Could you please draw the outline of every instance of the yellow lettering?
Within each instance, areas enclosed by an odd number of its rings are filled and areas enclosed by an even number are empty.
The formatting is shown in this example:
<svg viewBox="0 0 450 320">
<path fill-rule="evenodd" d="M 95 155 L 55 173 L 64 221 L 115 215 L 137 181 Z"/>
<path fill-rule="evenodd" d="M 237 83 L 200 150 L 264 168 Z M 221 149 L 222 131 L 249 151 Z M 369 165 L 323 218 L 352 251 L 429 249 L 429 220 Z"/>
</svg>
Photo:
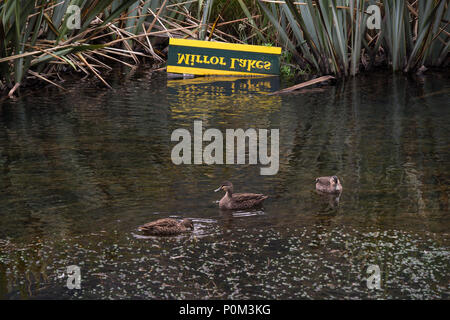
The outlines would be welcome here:
<svg viewBox="0 0 450 320">
<path fill-rule="evenodd" d="M 226 64 L 226 62 L 224 62 L 224 57 L 220 57 L 220 65 L 221 65 L 225 66 Z"/>
<path fill-rule="evenodd" d="M 248 60 L 248 64 L 247 71 L 251 71 L 252 68 L 254 68 L 255 64 L 257 61 L 258 60 Z"/>
<path fill-rule="evenodd" d="M 235 62 L 239 59 L 235 58 L 231 58 L 231 60 L 230 69 L 234 69 L 235 67 Z"/>
<path fill-rule="evenodd" d="M 182 64 L 184 60 L 184 63 L 188 63 L 189 55 L 190 54 L 184 54 L 178 53 L 178 60 L 177 64 Z"/>
<path fill-rule="evenodd" d="M 219 58 L 215 56 L 212 56 L 210 60 L 211 64 L 215 64 L 214 65 L 219 63 Z"/>
<path fill-rule="evenodd" d="M 257 61 L 256 66 L 258 69 L 262 69 L 263 67 L 263 61 Z"/>
<path fill-rule="evenodd" d="M 264 69 L 269 70 L 270 70 L 271 66 L 271 62 L 270 61 L 266 61 L 264 65 Z"/>
</svg>

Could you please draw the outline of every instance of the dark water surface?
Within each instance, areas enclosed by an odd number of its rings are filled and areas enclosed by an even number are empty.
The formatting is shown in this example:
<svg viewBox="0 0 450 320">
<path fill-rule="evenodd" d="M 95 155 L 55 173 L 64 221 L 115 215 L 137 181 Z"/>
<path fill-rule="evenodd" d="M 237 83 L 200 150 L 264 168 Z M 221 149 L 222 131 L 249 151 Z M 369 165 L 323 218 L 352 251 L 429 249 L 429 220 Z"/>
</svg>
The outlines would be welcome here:
<svg viewBox="0 0 450 320">
<path fill-rule="evenodd" d="M 112 81 L 115 91 L 80 83 L 66 84 L 67 93 L 46 89 L 26 95 L 15 101 L 3 101 L 0 108 L 0 298 L 109 298 L 113 299 L 128 298 L 264 298 L 321 298 L 450 298 L 450 228 L 449 209 L 450 153 L 450 82 L 448 74 L 433 74 L 414 80 L 389 74 L 362 76 L 338 85 L 306 90 L 291 95 L 271 96 L 264 94 L 282 87 L 277 78 L 234 80 L 226 78 L 167 81 L 164 75 L 141 71 L 134 74 L 117 74 Z M 216 129 L 280 128 L 280 170 L 276 176 L 260 176 L 260 165 L 174 165 L 169 155 L 175 143 L 170 141 L 172 131 L 178 128 L 193 130 L 193 120 L 203 120 L 203 127 Z M 236 192 L 258 192 L 270 195 L 263 210 L 231 213 L 219 211 L 216 201 L 222 196 L 212 191 L 224 180 L 232 180 Z M 135 227 L 162 217 L 192 218 L 196 226 L 193 234 L 162 238 L 141 236 Z M 340 199 L 322 197 L 314 192 L 314 178 L 334 174 L 341 177 L 344 190 Z M 373 263 L 381 269 L 381 290 L 369 290 L 366 285 L 367 269 Z M 81 267 L 81 290 L 69 290 L 66 286 L 68 265 Z"/>
</svg>

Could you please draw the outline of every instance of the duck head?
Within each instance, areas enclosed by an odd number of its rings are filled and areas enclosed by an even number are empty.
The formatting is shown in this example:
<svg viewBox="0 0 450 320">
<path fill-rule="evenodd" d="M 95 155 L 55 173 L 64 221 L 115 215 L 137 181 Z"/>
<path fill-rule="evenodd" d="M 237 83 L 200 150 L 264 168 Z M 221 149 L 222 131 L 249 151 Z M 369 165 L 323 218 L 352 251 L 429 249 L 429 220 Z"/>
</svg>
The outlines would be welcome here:
<svg viewBox="0 0 450 320">
<path fill-rule="evenodd" d="M 181 223 L 183 226 L 192 230 L 194 229 L 194 225 L 192 220 L 190 219 L 183 219 L 181 222 Z"/>
<path fill-rule="evenodd" d="M 213 191 L 218 192 L 221 190 L 222 190 L 226 192 L 231 194 L 233 191 L 233 184 L 231 182 L 227 181 L 223 183 L 222 184 L 219 188 Z"/>
<path fill-rule="evenodd" d="M 337 191 L 341 191 L 342 189 L 342 188 L 339 178 L 336 176 L 332 176 L 330 180 L 330 185 Z"/>
</svg>

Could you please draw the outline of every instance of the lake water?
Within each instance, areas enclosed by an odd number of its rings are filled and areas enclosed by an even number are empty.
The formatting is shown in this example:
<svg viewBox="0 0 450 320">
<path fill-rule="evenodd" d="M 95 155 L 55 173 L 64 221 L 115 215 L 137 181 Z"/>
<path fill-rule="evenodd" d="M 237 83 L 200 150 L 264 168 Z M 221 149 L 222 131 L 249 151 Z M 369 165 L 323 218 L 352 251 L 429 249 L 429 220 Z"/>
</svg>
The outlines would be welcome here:
<svg viewBox="0 0 450 320">
<path fill-rule="evenodd" d="M 16 101 L 2 100 L 0 110 L 0 298 L 93 299 L 248 299 L 382 299 L 389 298 L 418 299 L 450 299 L 450 229 L 449 202 L 450 160 L 450 79 L 448 74 L 432 74 L 416 79 L 384 73 L 364 75 L 333 86 L 317 87 L 282 96 L 266 94 L 287 85 L 276 78 L 167 80 L 165 74 L 140 70 L 130 73 L 119 71 L 110 78 L 114 91 L 83 82 L 65 83 L 66 93 L 50 88 L 26 93 Z M 169 154 L 176 143 L 170 141 L 172 131 L 180 127 L 193 131 L 194 120 L 202 120 L 204 128 L 231 129 L 280 129 L 280 167 L 277 175 L 260 176 L 260 165 L 174 165 Z M 212 192 L 225 180 L 233 181 L 236 192 L 255 192 L 270 195 L 263 209 L 229 213 L 219 210 L 217 202 L 223 194 Z M 192 218 L 195 224 L 195 232 L 173 237 L 145 237 L 135 228 L 144 223 L 165 217 Z M 319 196 L 315 191 L 315 177 L 335 174 L 340 176 L 344 189 L 340 198 Z M 80 266 L 82 289 L 67 289 L 67 268 L 71 265 Z M 367 288 L 368 268 L 371 264 L 380 268 L 381 289 Z"/>
</svg>

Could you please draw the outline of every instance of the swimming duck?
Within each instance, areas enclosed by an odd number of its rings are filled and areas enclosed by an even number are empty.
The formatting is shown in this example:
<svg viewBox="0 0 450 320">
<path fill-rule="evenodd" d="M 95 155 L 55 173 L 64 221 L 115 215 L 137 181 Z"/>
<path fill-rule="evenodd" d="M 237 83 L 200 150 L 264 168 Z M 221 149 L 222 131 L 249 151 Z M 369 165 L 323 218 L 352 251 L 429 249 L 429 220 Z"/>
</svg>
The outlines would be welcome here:
<svg viewBox="0 0 450 320">
<path fill-rule="evenodd" d="M 219 208 L 223 209 L 234 210 L 248 209 L 260 206 L 264 200 L 269 197 L 262 194 L 246 193 L 233 193 L 233 185 L 230 181 L 225 181 L 219 188 L 213 191 L 217 192 L 221 190 L 225 191 L 226 193 L 223 198 L 219 202 Z"/>
<path fill-rule="evenodd" d="M 188 219 L 184 219 L 180 222 L 174 219 L 170 218 L 162 218 L 164 219 L 159 219 L 155 221 L 147 223 L 137 228 L 139 231 L 143 231 L 148 234 L 153 235 L 161 236 L 172 235 L 176 235 L 185 232 L 190 231 L 187 229 L 193 230 L 194 226 L 192 220 Z"/>
<path fill-rule="evenodd" d="M 340 193 L 342 190 L 342 186 L 338 177 L 336 176 L 325 176 L 327 177 L 322 177 L 316 178 L 316 190 L 323 192 L 332 193 Z"/>
</svg>

